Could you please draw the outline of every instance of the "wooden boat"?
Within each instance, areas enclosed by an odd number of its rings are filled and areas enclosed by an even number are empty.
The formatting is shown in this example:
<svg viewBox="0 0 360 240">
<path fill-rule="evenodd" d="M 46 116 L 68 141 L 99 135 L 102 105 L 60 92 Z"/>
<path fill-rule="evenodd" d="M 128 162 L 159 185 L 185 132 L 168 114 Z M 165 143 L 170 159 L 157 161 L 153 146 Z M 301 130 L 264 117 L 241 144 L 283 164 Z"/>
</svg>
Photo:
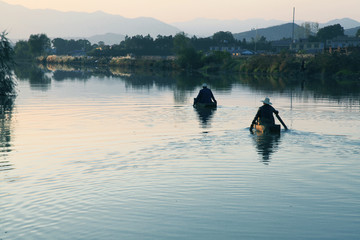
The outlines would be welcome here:
<svg viewBox="0 0 360 240">
<path fill-rule="evenodd" d="M 255 131 L 259 133 L 276 134 L 280 134 L 281 126 L 282 125 L 273 124 L 275 125 L 265 125 L 255 124 Z"/>
<path fill-rule="evenodd" d="M 197 103 L 193 105 L 195 106 L 194 107 L 209 108 L 215 108 L 217 107 L 217 103 Z"/>
<path fill-rule="evenodd" d="M 194 101 L 193 105 L 194 107 L 207 108 L 216 108 L 217 106 L 217 102 L 206 103 L 202 103 L 196 102 L 195 98 Z"/>
</svg>

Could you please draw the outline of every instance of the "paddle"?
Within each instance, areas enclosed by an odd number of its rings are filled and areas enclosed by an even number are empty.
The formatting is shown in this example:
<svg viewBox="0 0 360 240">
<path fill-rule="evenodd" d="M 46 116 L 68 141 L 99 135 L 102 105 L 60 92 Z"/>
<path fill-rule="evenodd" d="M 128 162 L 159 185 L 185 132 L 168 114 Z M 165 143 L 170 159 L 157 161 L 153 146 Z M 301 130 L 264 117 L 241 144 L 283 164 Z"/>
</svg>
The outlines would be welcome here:
<svg viewBox="0 0 360 240">
<path fill-rule="evenodd" d="M 285 124 L 281 118 L 278 114 L 279 113 L 275 113 L 275 114 L 277 118 L 281 123 L 285 129 L 286 130 L 288 130 L 287 126 Z"/>
<path fill-rule="evenodd" d="M 256 120 L 254 119 L 251 124 L 250 127 L 250 129 L 249 129 L 252 134 L 253 132 L 252 133 L 253 128 L 254 124 L 255 126 Z"/>
<path fill-rule="evenodd" d="M 253 123 L 251 123 L 250 129 L 249 129 L 252 134 L 253 127 Z"/>
</svg>

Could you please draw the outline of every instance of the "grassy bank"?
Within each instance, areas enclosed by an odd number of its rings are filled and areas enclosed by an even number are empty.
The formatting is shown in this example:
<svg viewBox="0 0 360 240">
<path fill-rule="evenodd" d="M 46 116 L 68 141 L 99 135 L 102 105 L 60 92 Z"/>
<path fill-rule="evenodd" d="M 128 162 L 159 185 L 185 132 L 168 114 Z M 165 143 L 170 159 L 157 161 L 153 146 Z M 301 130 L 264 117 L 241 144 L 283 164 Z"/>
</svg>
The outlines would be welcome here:
<svg viewBox="0 0 360 240">
<path fill-rule="evenodd" d="M 180 66 L 176 58 L 144 57 L 140 58 L 120 57 L 90 57 L 84 56 L 80 57 L 64 56 L 57 56 L 53 55 L 45 57 L 40 57 L 36 60 L 44 64 L 58 64 L 80 66 L 101 66 L 118 67 L 128 69 L 148 69 L 152 70 L 193 71 L 204 73 L 236 72 L 240 73 L 262 75 L 281 75 L 294 76 L 302 74 L 309 76 L 314 76 L 330 78 L 345 82 L 360 82 L 360 51 L 355 51 L 350 54 L 336 54 L 302 55 L 291 54 L 261 55 L 237 58 L 225 57 L 219 59 L 203 58 L 201 67 L 185 69 Z"/>
<path fill-rule="evenodd" d="M 138 59 L 123 57 L 94 57 L 82 56 L 78 57 L 70 56 L 61 56 L 52 55 L 48 56 L 42 56 L 37 58 L 37 62 L 44 64 L 64 65 L 85 66 L 101 66 L 118 67 L 131 69 L 140 68 L 144 68 L 164 70 L 177 70 L 178 66 L 174 60 L 167 59 L 149 58 L 136 58 Z"/>
</svg>

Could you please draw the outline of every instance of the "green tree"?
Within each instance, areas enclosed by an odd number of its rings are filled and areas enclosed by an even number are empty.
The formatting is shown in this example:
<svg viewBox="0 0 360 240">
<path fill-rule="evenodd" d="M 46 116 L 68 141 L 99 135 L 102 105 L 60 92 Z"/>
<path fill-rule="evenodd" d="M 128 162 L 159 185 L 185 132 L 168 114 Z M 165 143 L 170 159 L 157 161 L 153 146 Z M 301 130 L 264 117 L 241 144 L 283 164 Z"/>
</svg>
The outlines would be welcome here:
<svg viewBox="0 0 360 240">
<path fill-rule="evenodd" d="M 356 37 L 360 37 L 360 28 L 357 30 Z"/>
<path fill-rule="evenodd" d="M 184 32 L 176 34 L 174 38 L 173 39 L 173 44 L 175 53 L 179 54 L 180 53 L 185 49 L 189 48 L 191 47 L 191 43 L 189 38 L 186 36 Z"/>
<path fill-rule="evenodd" d="M 232 33 L 228 31 L 227 32 L 221 31 L 219 31 L 213 35 L 213 39 L 215 43 L 220 44 L 231 44 L 236 42 L 235 38 L 234 38 Z"/>
<path fill-rule="evenodd" d="M 92 49 L 91 42 L 85 39 L 80 39 L 76 41 L 77 43 L 77 47 L 78 49 L 76 50 L 80 50 L 80 49 L 84 51 L 90 51 Z"/>
<path fill-rule="evenodd" d="M 53 46 L 56 50 L 56 54 L 58 55 L 62 55 L 67 54 L 68 50 L 68 41 L 61 38 L 56 38 L 51 41 Z"/>
<path fill-rule="evenodd" d="M 105 46 L 105 42 L 103 41 L 99 41 L 98 44 L 99 47 L 104 47 Z"/>
<path fill-rule="evenodd" d="M 15 84 L 14 80 L 12 76 L 12 70 L 14 62 L 13 59 L 13 50 L 11 46 L 9 41 L 6 36 L 7 34 L 6 32 L 2 32 L 0 35 L 0 95 L 4 96 L 12 94 L 15 92 Z"/>
<path fill-rule="evenodd" d="M 208 64 L 224 64 L 226 62 L 231 60 L 231 54 L 229 52 L 223 51 L 213 51 L 211 54 L 205 57 L 204 58 L 205 63 Z"/>
<path fill-rule="evenodd" d="M 202 65 L 202 55 L 201 53 L 196 51 L 194 47 L 191 44 L 191 42 L 189 38 L 183 33 L 179 33 L 175 35 L 174 40 L 174 45 L 175 51 L 177 55 L 177 61 L 180 67 L 186 69 L 196 69 L 201 67 Z"/>
<path fill-rule="evenodd" d="M 28 42 L 23 40 L 20 40 L 15 44 L 14 49 L 15 58 L 18 59 L 27 59 L 32 58 L 32 57 L 29 46 Z"/>
<path fill-rule="evenodd" d="M 334 25 L 329 26 L 319 29 L 319 30 L 317 34 L 317 38 L 321 41 L 331 40 L 332 39 L 339 36 L 344 36 L 344 29 L 340 24 L 336 24 Z"/>
<path fill-rule="evenodd" d="M 154 46 L 159 54 L 164 55 L 169 55 L 173 54 L 172 49 L 173 51 L 173 38 L 170 34 L 170 36 L 164 36 L 158 35 L 154 42 Z"/>
<path fill-rule="evenodd" d="M 38 34 L 34 35 L 31 35 L 28 41 L 30 52 L 35 56 L 39 56 L 45 53 L 46 49 L 50 48 L 50 40 L 47 36 L 46 34 Z"/>
<path fill-rule="evenodd" d="M 191 43 L 194 47 L 197 50 L 204 51 L 208 51 L 212 46 L 216 46 L 218 44 L 214 44 L 212 37 L 202 38 L 198 38 L 195 36 L 193 36 L 190 41 L 191 41 Z"/>
<path fill-rule="evenodd" d="M 66 55 L 70 53 L 71 52 L 78 50 L 82 50 L 86 52 L 91 50 L 92 48 L 91 43 L 87 40 L 83 39 L 77 40 L 76 41 L 72 39 L 70 40 L 65 40 L 61 38 L 56 38 L 51 41 L 51 42 L 53 46 L 56 50 L 56 54 L 59 55 Z"/>
</svg>

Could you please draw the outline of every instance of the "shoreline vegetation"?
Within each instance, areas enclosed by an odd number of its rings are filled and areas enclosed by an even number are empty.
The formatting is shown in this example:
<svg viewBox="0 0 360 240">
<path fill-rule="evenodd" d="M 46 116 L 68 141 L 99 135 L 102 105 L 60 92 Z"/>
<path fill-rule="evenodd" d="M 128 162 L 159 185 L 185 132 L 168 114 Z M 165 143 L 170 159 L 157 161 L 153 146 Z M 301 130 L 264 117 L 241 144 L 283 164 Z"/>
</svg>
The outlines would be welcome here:
<svg viewBox="0 0 360 240">
<path fill-rule="evenodd" d="M 13 54 L 13 50 L 12 48 L 6 32 L 2 32 L 1 34 L 0 32 L 0 99 L 1 112 L 2 114 L 4 109 L 1 103 L 2 101 L 3 103 L 3 97 L 8 97 L 15 94 L 15 88 L 16 84 L 13 78 L 12 73 L 13 68 L 14 64 Z"/>
<path fill-rule="evenodd" d="M 37 62 L 46 65 L 66 65 L 80 67 L 115 67 L 124 69 L 128 71 L 141 69 L 165 71 L 186 72 L 196 72 L 202 74 L 240 73 L 250 75 L 276 75 L 292 77 L 306 76 L 309 77 L 332 79 L 344 83 L 360 84 L 360 49 L 355 49 L 349 54 L 329 53 L 325 53 L 313 55 L 307 54 L 299 54 L 285 53 L 269 55 L 260 55 L 237 57 L 226 56 L 216 61 L 210 61 L 206 58 L 204 58 L 198 68 L 186 67 L 182 67 L 178 57 L 160 57 L 156 56 L 130 57 L 105 57 L 83 56 L 61 56 L 53 55 L 36 57 Z M 220 52 L 219 54 L 227 55 Z"/>
<path fill-rule="evenodd" d="M 88 40 L 82 39 L 78 40 L 57 38 L 51 40 L 44 34 L 31 35 L 28 41 L 20 41 L 15 44 L 14 49 L 15 60 L 35 60 L 43 65 L 50 64 L 56 64 L 89 67 L 117 67 L 129 70 L 145 69 L 150 71 L 161 70 L 179 72 L 209 74 L 238 73 L 252 75 L 271 75 L 296 77 L 301 76 L 320 78 L 329 81 L 339 81 L 343 83 L 360 84 L 360 29 L 356 36 L 355 44 L 334 48 L 327 45 L 327 41 L 341 37 L 345 37 L 343 27 L 338 24 L 318 29 L 315 36 L 309 28 L 309 33 L 305 39 L 296 39 L 300 42 L 303 41 L 301 49 L 291 48 L 295 43 L 293 39 L 281 39 L 287 43 L 280 46 L 264 37 L 250 41 L 235 39 L 233 33 L 220 31 L 209 37 L 203 38 L 189 37 L 184 33 L 179 33 L 174 36 L 159 36 L 155 39 L 150 36 L 126 36 L 125 40 L 110 46 L 101 41 L 97 44 L 91 44 Z M 317 48 L 311 53 L 305 50 L 304 45 L 322 46 L 322 48 Z"/>
</svg>

